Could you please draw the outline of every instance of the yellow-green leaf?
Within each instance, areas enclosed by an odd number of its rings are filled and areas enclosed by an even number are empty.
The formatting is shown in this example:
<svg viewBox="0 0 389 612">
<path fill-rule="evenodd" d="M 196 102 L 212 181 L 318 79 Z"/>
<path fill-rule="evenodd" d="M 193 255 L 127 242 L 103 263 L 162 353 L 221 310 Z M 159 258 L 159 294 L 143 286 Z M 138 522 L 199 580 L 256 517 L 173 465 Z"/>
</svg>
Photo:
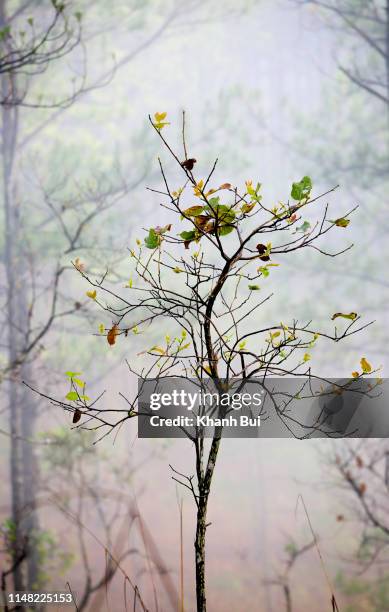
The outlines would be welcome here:
<svg viewBox="0 0 389 612">
<path fill-rule="evenodd" d="M 203 206 L 195 205 L 184 210 L 183 213 L 185 215 L 189 217 L 196 217 L 202 214 L 204 208 Z"/>
<path fill-rule="evenodd" d="M 91 299 L 95 300 L 97 295 L 97 291 L 95 290 L 91 291 L 87 291 L 86 293 L 87 297 L 89 297 Z"/>
<path fill-rule="evenodd" d="M 255 206 L 256 204 L 256 202 L 251 202 L 253 203 L 246 203 L 241 207 L 241 211 L 243 214 L 247 214 L 251 212 Z"/>
<path fill-rule="evenodd" d="M 156 122 L 160 122 L 162 121 L 166 118 L 167 114 L 167 112 L 161 112 L 163 113 L 156 112 L 154 115 L 155 120 Z"/>
<path fill-rule="evenodd" d="M 349 225 L 350 221 L 349 219 L 343 218 L 338 218 L 338 219 L 330 221 L 332 223 L 338 227 L 346 228 Z"/>
<path fill-rule="evenodd" d="M 169 122 L 163 120 L 166 118 L 167 114 L 166 112 L 161 112 L 163 113 L 156 112 L 154 115 L 155 122 L 153 124 L 155 128 L 159 131 L 163 129 L 166 125 L 169 125 Z"/>
<path fill-rule="evenodd" d="M 74 378 L 73 376 L 72 381 L 72 382 L 76 384 L 78 386 L 82 388 L 85 386 L 85 382 L 78 378 Z"/>
<path fill-rule="evenodd" d="M 347 314 L 339 312 L 332 314 L 331 320 L 334 320 L 339 317 L 347 319 L 352 320 L 352 321 L 356 319 L 358 315 L 356 314 L 358 313 L 352 312 Z"/>
<path fill-rule="evenodd" d="M 203 189 L 204 185 L 204 181 L 202 180 L 201 180 L 193 187 L 194 195 L 197 197 L 201 197 L 202 193 L 201 193 Z"/>
<path fill-rule="evenodd" d="M 67 399 L 70 401 L 76 401 L 80 398 L 79 397 L 76 391 L 69 391 L 66 396 L 66 400 Z"/>
<path fill-rule="evenodd" d="M 369 373 L 372 371 L 372 367 L 370 363 L 367 361 L 365 357 L 362 357 L 360 361 L 361 366 L 363 371 L 363 373 Z"/>
<path fill-rule="evenodd" d="M 162 355 L 165 355 L 165 350 L 161 347 L 157 346 L 153 346 L 150 350 L 158 353 Z"/>
</svg>

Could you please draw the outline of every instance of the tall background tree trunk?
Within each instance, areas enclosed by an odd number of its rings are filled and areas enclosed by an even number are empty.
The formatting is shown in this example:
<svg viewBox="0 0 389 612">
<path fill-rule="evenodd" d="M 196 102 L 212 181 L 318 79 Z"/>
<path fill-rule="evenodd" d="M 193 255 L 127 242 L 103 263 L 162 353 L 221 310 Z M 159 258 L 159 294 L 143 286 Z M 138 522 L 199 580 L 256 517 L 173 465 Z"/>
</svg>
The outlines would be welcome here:
<svg viewBox="0 0 389 612">
<path fill-rule="evenodd" d="M 15 176 L 15 159 L 18 129 L 19 107 L 12 104 L 12 99 L 16 92 L 17 82 L 14 74 L 2 74 L 1 79 L 2 99 L 11 102 L 1 106 L 2 131 L 2 189 L 4 212 L 4 263 L 6 275 L 6 317 L 8 345 L 8 361 L 11 368 L 7 391 L 11 440 L 10 453 L 11 517 L 15 532 L 13 556 L 14 568 L 13 577 L 15 590 L 31 590 L 37 587 L 39 572 L 39 562 L 34 545 L 34 539 L 39 532 L 39 523 L 35 508 L 35 497 L 37 486 L 38 470 L 33 446 L 29 441 L 33 435 L 36 416 L 36 407 L 31 405 L 31 396 L 27 395 L 21 384 L 31 366 L 27 364 L 19 366 L 18 361 L 23 352 L 29 321 L 28 290 L 26 280 L 26 264 L 22 236 L 22 228 L 23 218 L 17 196 Z M 0 0 L 0 28 L 4 28 L 7 23 L 5 0 Z M 17 561 L 26 553 L 26 565 Z"/>
</svg>

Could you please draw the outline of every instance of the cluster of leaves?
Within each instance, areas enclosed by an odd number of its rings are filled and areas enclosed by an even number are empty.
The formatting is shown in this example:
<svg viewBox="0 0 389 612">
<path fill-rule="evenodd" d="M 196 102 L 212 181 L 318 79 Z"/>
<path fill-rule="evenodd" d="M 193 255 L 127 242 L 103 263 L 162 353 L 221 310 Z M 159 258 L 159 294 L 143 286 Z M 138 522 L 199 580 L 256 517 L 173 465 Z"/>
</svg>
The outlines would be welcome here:
<svg viewBox="0 0 389 612">
<path fill-rule="evenodd" d="M 37 581 L 33 588 L 38 589 L 42 588 L 50 583 L 53 578 L 57 578 L 62 574 L 68 571 L 74 561 L 75 555 L 71 552 L 64 550 L 55 535 L 51 530 L 45 530 L 41 529 L 31 534 L 32 539 L 31 543 L 38 556 L 38 564 L 40 569 L 37 577 Z"/>
<path fill-rule="evenodd" d="M 14 521 L 10 518 L 6 518 L 0 526 L 0 532 L 3 542 L 2 548 L 11 559 L 13 555 L 13 551 L 16 539 L 16 526 Z"/>
<path fill-rule="evenodd" d="M 80 420 L 82 412 L 81 413 L 80 407 L 86 407 L 88 401 L 90 401 L 90 397 L 85 393 L 86 383 L 78 377 L 83 373 L 72 371 L 67 371 L 65 374 L 69 380 L 70 385 L 70 389 L 65 397 L 69 402 L 74 402 L 76 407 L 73 416 L 73 423 L 76 423 Z"/>
<path fill-rule="evenodd" d="M 383 612 L 389 608 L 389 575 L 383 574 L 377 579 L 359 576 L 354 576 L 350 577 L 346 576 L 344 572 L 339 571 L 336 577 L 336 586 L 343 594 L 351 598 L 356 598 L 357 605 L 368 606 L 366 609 L 376 610 L 378 612 Z M 355 609 L 351 603 L 349 610 Z"/>
<path fill-rule="evenodd" d="M 25 545 L 34 550 L 37 555 L 39 571 L 37 578 L 37 583 L 32 586 L 36 589 L 42 588 L 48 584 L 52 576 L 57 576 L 68 570 L 74 559 L 74 554 L 63 549 L 52 531 L 45 529 L 39 529 L 30 533 L 28 542 Z M 2 551 L 8 557 L 10 562 L 14 556 L 14 548 L 16 540 L 16 529 L 15 522 L 10 518 L 6 518 L 0 526 L 0 534 L 3 540 Z"/>
</svg>

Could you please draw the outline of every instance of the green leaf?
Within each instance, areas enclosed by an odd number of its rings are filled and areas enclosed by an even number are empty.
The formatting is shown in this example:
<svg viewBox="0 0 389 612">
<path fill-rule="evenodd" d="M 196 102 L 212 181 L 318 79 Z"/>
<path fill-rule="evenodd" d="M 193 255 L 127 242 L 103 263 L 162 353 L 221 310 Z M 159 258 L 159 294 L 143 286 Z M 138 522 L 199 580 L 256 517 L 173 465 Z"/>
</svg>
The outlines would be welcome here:
<svg viewBox="0 0 389 612">
<path fill-rule="evenodd" d="M 305 176 L 298 182 L 293 182 L 291 192 L 291 197 L 295 200 L 300 201 L 309 197 L 310 193 L 312 189 L 312 182 L 310 176 Z"/>
<path fill-rule="evenodd" d="M 346 228 L 349 225 L 350 221 L 349 219 L 343 218 L 339 218 L 335 220 L 330 220 L 331 224 L 332 223 L 338 227 Z"/>
<path fill-rule="evenodd" d="M 76 384 L 78 386 L 82 388 L 85 387 L 85 382 L 78 378 L 74 378 L 73 376 L 72 381 L 72 382 Z"/>
<path fill-rule="evenodd" d="M 10 32 L 11 29 L 9 25 L 6 26 L 0 30 L 0 40 L 3 40 L 9 36 Z"/>
<path fill-rule="evenodd" d="M 251 291 L 258 290 L 260 290 L 260 286 L 255 284 L 249 284 L 248 287 Z"/>
<path fill-rule="evenodd" d="M 66 400 L 67 399 L 70 401 L 76 401 L 80 398 L 79 397 L 76 391 L 69 391 L 66 396 Z"/>
<path fill-rule="evenodd" d="M 218 229 L 218 233 L 220 236 L 224 236 L 229 234 L 235 229 L 234 226 L 230 225 L 225 225 L 227 226 L 222 226 Z"/>
<path fill-rule="evenodd" d="M 220 207 L 220 196 L 216 196 L 216 197 L 211 198 L 208 200 L 209 204 L 209 207 L 206 208 L 212 207 L 214 209 L 216 209 L 219 205 Z"/>
<path fill-rule="evenodd" d="M 80 372 L 76 372 L 69 371 L 65 372 L 65 375 L 70 378 L 74 378 L 72 377 L 76 376 L 83 374 Z"/>
<path fill-rule="evenodd" d="M 179 234 L 179 235 L 182 239 L 186 241 L 193 240 L 196 238 L 196 232 L 193 230 L 189 231 L 184 231 Z"/>
<path fill-rule="evenodd" d="M 229 224 L 234 222 L 236 217 L 235 211 L 230 207 L 225 205 L 219 204 L 219 197 L 215 198 L 211 198 L 209 201 L 209 206 L 207 206 L 203 209 L 206 211 L 213 217 L 217 217 L 218 222 Z"/>
<path fill-rule="evenodd" d="M 304 233 L 308 232 L 311 226 L 311 225 L 308 221 L 304 221 L 304 222 L 300 227 L 296 228 L 296 232 L 300 232 Z"/>
<path fill-rule="evenodd" d="M 220 211 L 218 214 L 218 219 L 224 223 L 232 223 L 235 221 L 236 215 L 235 211 L 231 208 L 225 207 L 227 206 L 222 206 Z"/>
<path fill-rule="evenodd" d="M 157 234 L 153 228 L 149 228 L 149 235 L 144 238 L 145 246 L 150 249 L 156 249 L 159 245 L 161 241 L 161 238 Z"/>
</svg>

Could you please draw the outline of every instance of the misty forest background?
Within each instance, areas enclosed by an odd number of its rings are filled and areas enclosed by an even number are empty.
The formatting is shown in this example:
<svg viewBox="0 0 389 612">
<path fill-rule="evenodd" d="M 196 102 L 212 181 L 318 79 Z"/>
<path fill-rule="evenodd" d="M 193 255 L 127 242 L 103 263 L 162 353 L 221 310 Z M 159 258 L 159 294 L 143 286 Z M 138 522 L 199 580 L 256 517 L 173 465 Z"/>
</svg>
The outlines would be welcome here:
<svg viewBox="0 0 389 612">
<path fill-rule="evenodd" d="M 180 610 L 195 609 L 193 554 L 194 509 L 190 497 L 172 481 L 169 463 L 190 472 L 191 456 L 189 440 L 138 440 L 135 419 L 94 445 L 96 434 L 73 427 L 71 416 L 25 387 L 22 380 L 49 396 L 64 397 L 70 388 L 65 371 L 80 372 L 92 399 L 104 391 L 104 408 L 117 408 L 137 387 L 125 364 L 161 338 L 157 334 L 131 334 L 110 348 L 99 329 L 114 322 L 85 295 L 88 288 L 71 262 L 95 275 L 108 271 L 109 281 L 122 288 L 129 280 L 129 251 L 150 226 L 165 224 L 158 196 L 145 188 L 162 186 L 157 160 L 161 147 L 148 121 L 148 113 L 168 112 L 167 136 L 178 144 L 182 109 L 186 112 L 190 151 L 205 172 L 216 156 L 220 159 L 215 182 L 261 182 L 265 201 L 273 205 L 288 198 L 292 182 L 311 175 L 316 195 L 339 184 L 340 188 L 328 196 L 337 217 L 358 204 L 347 233 L 340 228 L 335 241 L 354 242 L 354 248 L 335 260 L 304 251 L 296 256 L 294 268 L 282 261 L 261 284 L 261 290 L 276 294 L 260 311 L 261 320 L 313 320 L 318 327 L 333 330 L 332 313 L 355 312 L 376 324 L 336 346 L 317 343 L 311 359 L 322 376 L 351 376 L 363 354 L 387 375 L 388 307 L 389 51 L 386 4 L 383 0 L 310 2 L 254 0 L 140 0 L 108 2 L 84 0 L 67 7 L 74 27 L 74 47 L 41 70 L 21 71 L 16 78 L 20 98 L 14 106 L 3 99 L 14 79 L 2 74 L 1 294 L 0 543 L 3 584 L 50 590 L 74 590 L 81 610 L 124 610 L 123 587 L 129 575 L 150 610 Z M 389 523 L 389 500 L 386 481 L 376 499 L 368 469 L 357 496 L 348 477 L 335 470 L 346 441 L 224 440 L 210 501 L 207 552 L 208 605 L 211 611 L 330 610 L 330 592 L 304 512 L 295 508 L 299 493 L 303 496 L 342 611 L 389 610 L 389 533 L 376 524 L 373 548 L 366 541 L 369 520 L 361 503 L 368 499 L 384 524 Z M 7 21 L 11 16 L 13 31 L 41 29 L 51 21 L 51 2 L 1 0 L 2 41 L 8 36 Z M 12 569 L 16 519 L 21 523 L 19 538 L 28 538 L 28 554 Z M 385 454 L 379 441 L 360 451 L 355 468 L 364 469 L 365 458 Z M 162 338 L 175 329 L 160 329 Z"/>
</svg>

